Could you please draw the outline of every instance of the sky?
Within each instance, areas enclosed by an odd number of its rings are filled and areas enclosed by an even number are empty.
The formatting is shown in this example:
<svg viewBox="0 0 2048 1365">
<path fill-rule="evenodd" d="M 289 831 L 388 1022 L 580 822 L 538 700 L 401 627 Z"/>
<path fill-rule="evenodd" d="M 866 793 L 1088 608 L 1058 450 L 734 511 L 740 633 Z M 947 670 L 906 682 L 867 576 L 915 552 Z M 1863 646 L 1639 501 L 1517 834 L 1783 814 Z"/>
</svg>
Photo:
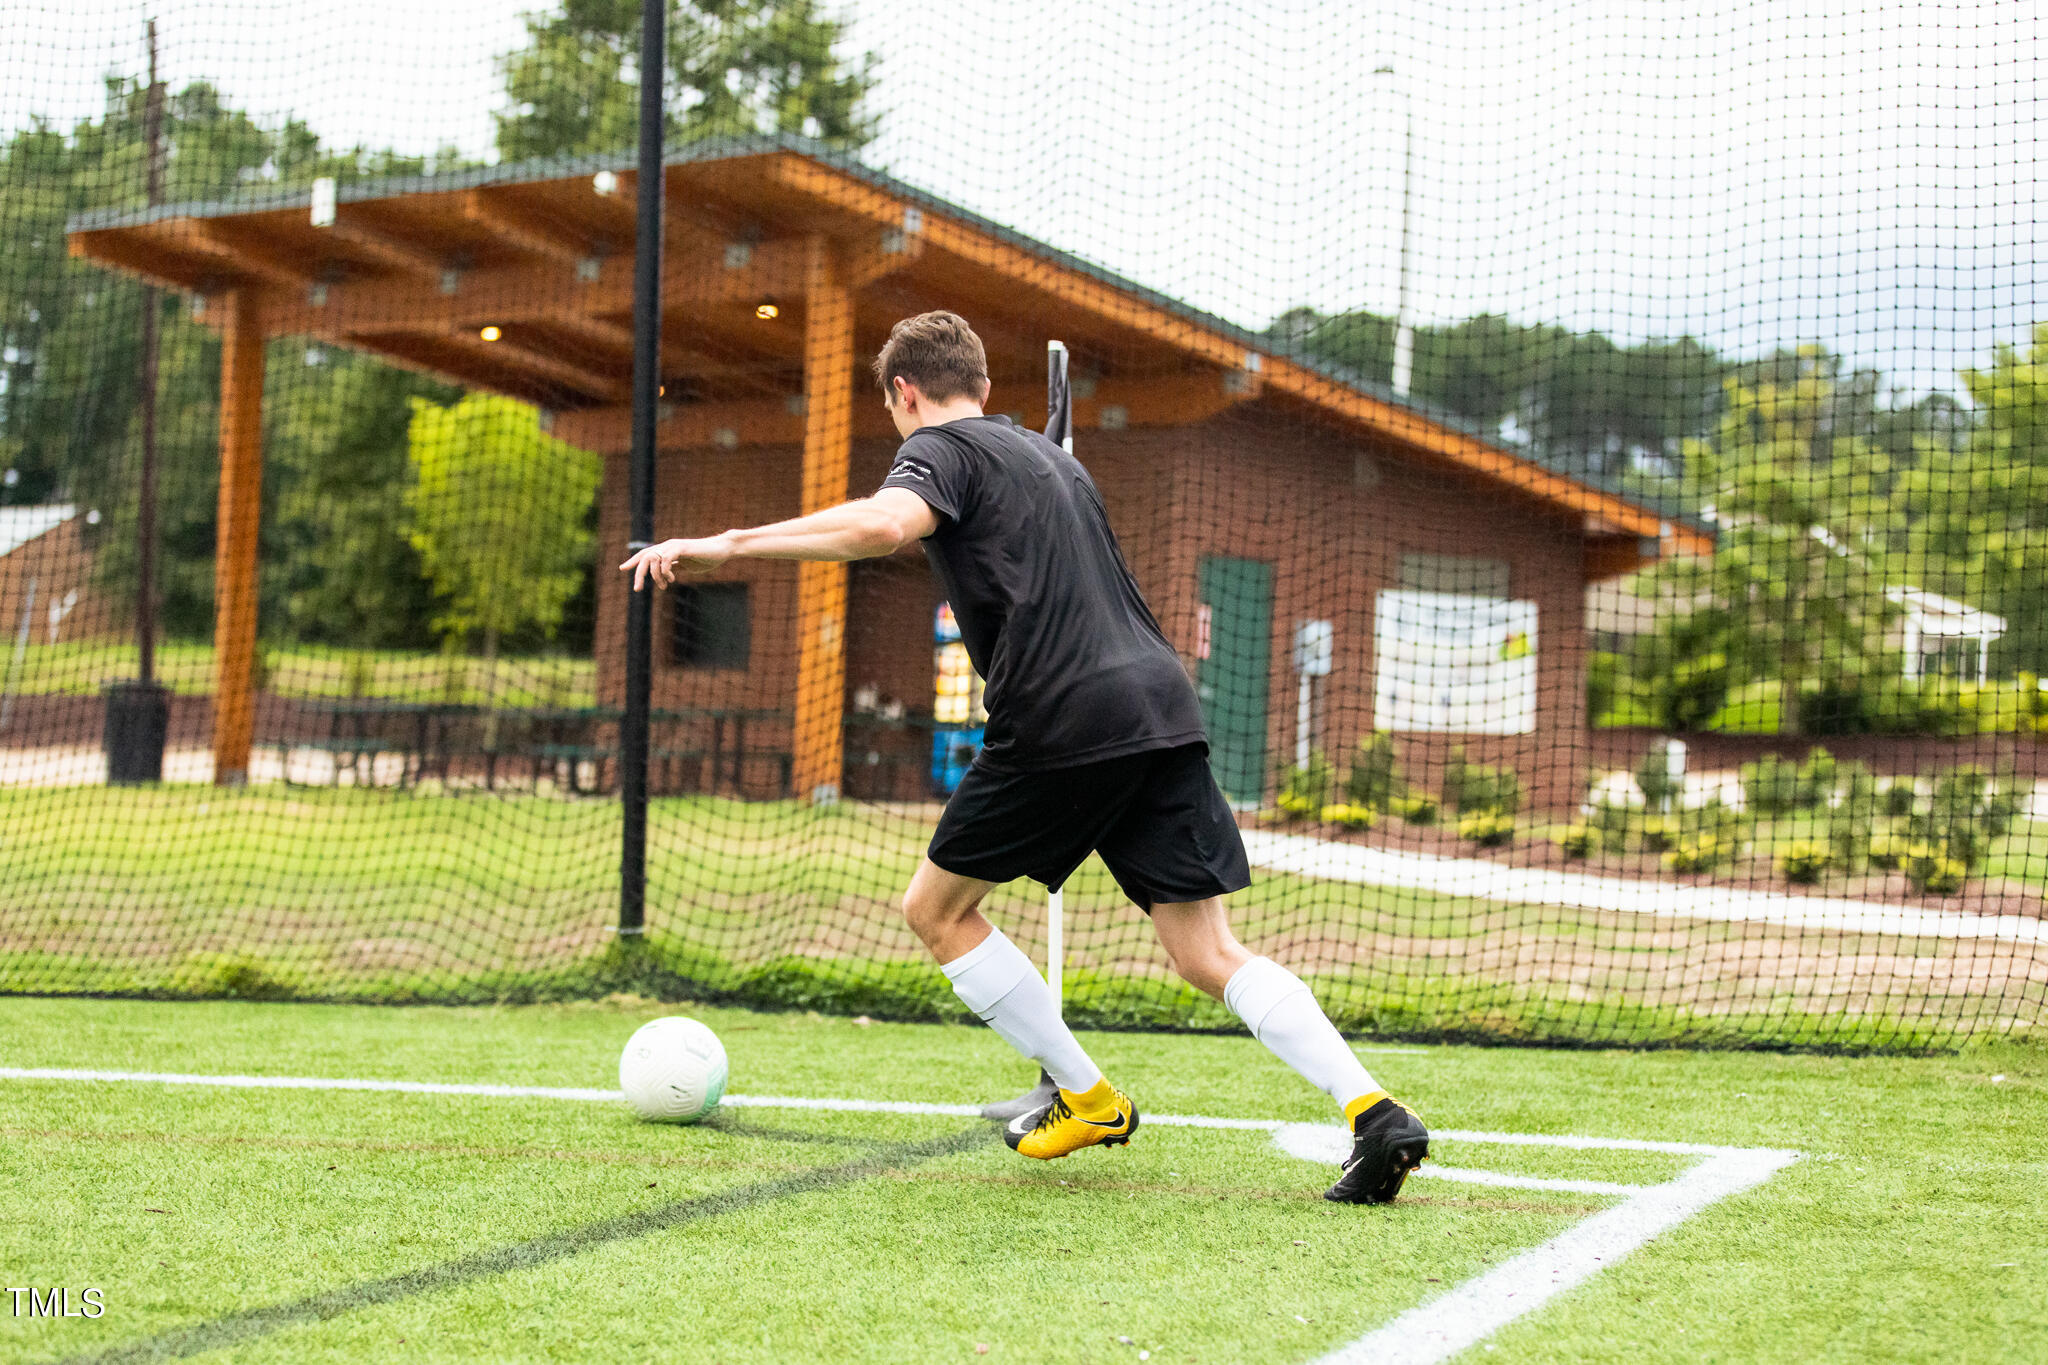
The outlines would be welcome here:
<svg viewBox="0 0 2048 1365">
<path fill-rule="evenodd" d="M 1410 188 L 1411 303 L 1418 322 L 1449 322 L 1483 310 L 1605 332 L 1623 341 L 1690 334 L 1744 356 L 1781 344 L 1823 342 L 1913 391 L 1956 388 L 1955 375 L 2045 321 L 2040 60 L 2048 8 L 2010 0 L 1632 0 L 1279 0 L 1275 3 L 1151 0 L 849 0 L 850 51 L 873 52 L 882 132 L 865 159 L 919 186 L 1233 321 L 1258 328 L 1292 305 L 1393 312 L 1399 293 L 1404 181 Z M 487 156 L 502 95 L 496 59 L 524 42 L 519 0 L 156 0 L 167 80 L 209 79 L 259 118 L 302 117 L 327 141 Z M 65 122 L 97 111 L 102 71 L 141 69 L 141 0 L 0 0 L 0 128 L 39 112 Z M 1413 122 L 1412 173 L 1404 174 L 1404 130 Z"/>
</svg>

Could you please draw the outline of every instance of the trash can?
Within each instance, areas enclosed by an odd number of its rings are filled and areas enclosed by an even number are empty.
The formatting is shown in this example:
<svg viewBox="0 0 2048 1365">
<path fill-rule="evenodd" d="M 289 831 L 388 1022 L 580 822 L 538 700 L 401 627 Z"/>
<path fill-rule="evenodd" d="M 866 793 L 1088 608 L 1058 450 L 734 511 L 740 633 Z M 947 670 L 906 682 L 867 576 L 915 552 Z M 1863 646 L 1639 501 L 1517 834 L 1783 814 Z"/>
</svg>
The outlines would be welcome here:
<svg viewBox="0 0 2048 1365">
<path fill-rule="evenodd" d="M 125 681 L 108 684 L 105 690 L 104 744 L 110 784 L 161 782 L 171 693 L 165 686 L 153 682 Z"/>
</svg>

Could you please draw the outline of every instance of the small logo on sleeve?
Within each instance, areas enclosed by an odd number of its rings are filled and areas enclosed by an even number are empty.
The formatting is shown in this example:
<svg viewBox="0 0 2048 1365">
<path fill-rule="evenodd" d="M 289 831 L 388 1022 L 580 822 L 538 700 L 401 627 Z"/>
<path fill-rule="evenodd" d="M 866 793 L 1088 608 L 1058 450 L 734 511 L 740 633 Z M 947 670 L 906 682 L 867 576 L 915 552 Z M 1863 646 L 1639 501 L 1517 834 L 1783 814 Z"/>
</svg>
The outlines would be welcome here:
<svg viewBox="0 0 2048 1365">
<path fill-rule="evenodd" d="M 931 470 L 929 465 L 907 458 L 897 460 L 887 478 L 894 479 L 900 478 L 930 483 L 931 479 Z"/>
</svg>

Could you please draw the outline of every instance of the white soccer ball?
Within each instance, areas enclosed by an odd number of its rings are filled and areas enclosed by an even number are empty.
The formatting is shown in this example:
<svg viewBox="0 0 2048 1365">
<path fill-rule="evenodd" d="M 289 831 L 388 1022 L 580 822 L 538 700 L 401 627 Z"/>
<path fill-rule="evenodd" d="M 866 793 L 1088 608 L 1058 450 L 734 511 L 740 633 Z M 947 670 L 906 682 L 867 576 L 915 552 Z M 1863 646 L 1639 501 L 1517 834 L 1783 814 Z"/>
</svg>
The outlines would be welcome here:
<svg viewBox="0 0 2048 1365">
<path fill-rule="evenodd" d="M 728 1057 L 715 1032 L 694 1019 L 672 1016 L 653 1020 L 639 1028 L 627 1042 L 620 1060 L 620 1085 L 626 1101 L 643 1120 L 654 1122 L 693 1123 L 712 1113 L 721 1102 L 728 1079 Z"/>
</svg>

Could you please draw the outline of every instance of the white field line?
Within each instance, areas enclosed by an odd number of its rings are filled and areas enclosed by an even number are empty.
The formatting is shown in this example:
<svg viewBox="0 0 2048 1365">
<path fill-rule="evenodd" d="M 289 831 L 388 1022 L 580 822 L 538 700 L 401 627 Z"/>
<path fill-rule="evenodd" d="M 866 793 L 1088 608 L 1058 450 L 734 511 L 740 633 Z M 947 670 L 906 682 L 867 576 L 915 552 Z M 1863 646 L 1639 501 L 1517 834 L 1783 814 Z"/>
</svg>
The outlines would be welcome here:
<svg viewBox="0 0 2048 1365">
<path fill-rule="evenodd" d="M 1475 1345 L 1554 1298 L 1616 1264 L 1655 1237 L 1720 1200 L 1757 1186 L 1798 1156 L 1794 1152 L 1736 1149 L 1709 1159 L 1670 1182 L 1641 1189 L 1619 1205 L 1585 1220 L 1545 1243 L 1401 1315 L 1372 1332 L 1322 1358 L 1316 1365 L 1439 1365 Z"/>
<path fill-rule="evenodd" d="M 1265 869 L 1335 881 L 1513 903 L 1551 905 L 1645 915 L 1658 918 L 1760 923 L 1837 932 L 1945 939 L 1991 939 L 2030 944 L 2048 943 L 2048 922 L 2024 916 L 1939 911 L 1844 898 L 1820 897 L 1513 867 L 1483 859 L 1459 859 L 1365 847 L 1267 831 L 1247 830 L 1242 835 L 1251 864 Z"/>
<path fill-rule="evenodd" d="M 1326 1356 L 1317 1365 L 1438 1365 L 1629 1255 L 1648 1241 L 1719 1200 L 1753 1187 L 1796 1158 L 1797 1152 L 1665 1141 L 1437 1129 L 1435 1139 L 1479 1144 L 1638 1151 L 1705 1156 L 1707 1160 L 1671 1181 L 1651 1186 L 1536 1177 L 1427 1164 L 1416 1175 L 1482 1185 L 1622 1196 L 1624 1201 Z M 0 1079 L 143 1083 L 253 1089 L 349 1091 L 621 1103 L 617 1090 L 337 1078 L 171 1073 L 92 1069 L 0 1067 Z M 1282 1151 L 1319 1163 L 1342 1157 L 1348 1140 L 1342 1125 L 1172 1114 L 1145 1117 L 1153 1125 L 1270 1133 Z M 736 1106 L 976 1118 L 973 1105 L 803 1097 L 728 1095 L 723 1102 Z"/>
</svg>

